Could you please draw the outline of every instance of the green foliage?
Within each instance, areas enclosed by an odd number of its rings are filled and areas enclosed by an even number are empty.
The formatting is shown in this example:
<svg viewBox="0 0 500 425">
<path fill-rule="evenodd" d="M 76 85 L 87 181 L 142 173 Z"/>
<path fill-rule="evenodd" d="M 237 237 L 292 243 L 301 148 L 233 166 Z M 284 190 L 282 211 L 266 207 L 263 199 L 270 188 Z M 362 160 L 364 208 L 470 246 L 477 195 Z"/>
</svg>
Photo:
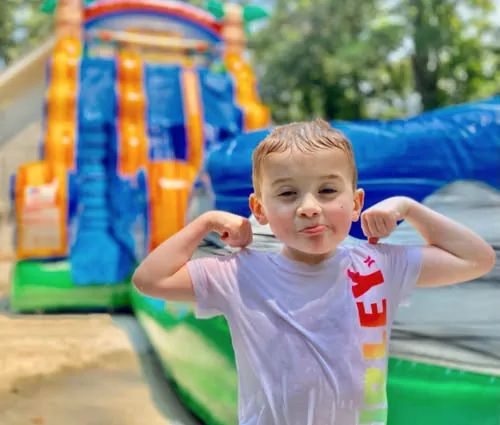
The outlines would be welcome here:
<svg viewBox="0 0 500 425">
<path fill-rule="evenodd" d="M 499 25 L 488 20 L 494 5 L 492 0 L 402 0 L 389 2 L 385 0 L 353 0 L 346 2 L 339 0 L 277 0 L 268 24 L 250 40 L 255 62 L 261 81 L 263 101 L 271 106 L 275 120 L 279 122 L 322 116 L 328 119 L 358 119 L 366 117 L 395 117 L 492 95 L 497 91 L 500 81 L 500 62 Z"/>
<path fill-rule="evenodd" d="M 51 34 L 52 30 L 52 19 L 43 14 L 40 10 L 42 0 L 0 0 L 0 64 L 8 64 L 39 44 Z"/>
<path fill-rule="evenodd" d="M 250 34 L 249 24 L 256 21 L 269 17 L 269 12 L 263 8 L 257 5 L 248 4 L 245 2 L 239 2 L 243 7 L 243 19 L 245 27 L 245 33 Z M 206 8 L 216 19 L 221 20 L 223 19 L 225 14 L 224 9 L 224 3 L 219 1 L 213 0 L 209 0 L 206 5 Z"/>
<path fill-rule="evenodd" d="M 210 0 L 209 0 L 206 7 L 209 12 L 216 18 L 221 20 L 224 16 L 224 10 L 223 3 L 218 1 Z"/>
<path fill-rule="evenodd" d="M 45 1 L 42 5 L 40 10 L 44 13 L 48 14 L 52 14 L 56 11 L 58 1 L 56 0 L 45 0 Z M 84 7 L 85 6 L 89 6 L 93 4 L 96 0 L 83 0 Z"/>
</svg>

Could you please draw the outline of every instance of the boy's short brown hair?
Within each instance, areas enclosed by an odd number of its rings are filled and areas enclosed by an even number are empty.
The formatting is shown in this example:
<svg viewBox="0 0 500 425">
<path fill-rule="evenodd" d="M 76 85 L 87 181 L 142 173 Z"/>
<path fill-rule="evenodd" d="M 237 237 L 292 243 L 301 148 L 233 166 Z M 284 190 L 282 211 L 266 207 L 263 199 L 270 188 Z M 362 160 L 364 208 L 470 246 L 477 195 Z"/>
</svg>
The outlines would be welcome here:
<svg viewBox="0 0 500 425">
<path fill-rule="evenodd" d="M 259 196 L 262 164 L 266 156 L 272 153 L 280 153 L 290 150 L 297 149 L 304 153 L 316 151 L 322 149 L 341 149 L 346 155 L 351 167 L 353 175 L 353 189 L 355 190 L 357 186 L 357 172 L 354 155 L 351 143 L 342 132 L 331 127 L 329 123 L 321 119 L 317 119 L 309 122 L 297 122 L 275 127 L 267 137 L 259 143 L 252 155 L 253 172 L 252 176 L 255 193 Z"/>
</svg>

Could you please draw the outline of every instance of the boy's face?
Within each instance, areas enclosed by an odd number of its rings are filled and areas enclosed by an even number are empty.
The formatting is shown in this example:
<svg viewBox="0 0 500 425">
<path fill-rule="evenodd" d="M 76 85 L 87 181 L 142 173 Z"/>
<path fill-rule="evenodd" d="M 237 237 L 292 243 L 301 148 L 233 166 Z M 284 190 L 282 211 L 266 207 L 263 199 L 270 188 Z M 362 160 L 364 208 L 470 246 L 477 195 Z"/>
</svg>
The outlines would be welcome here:
<svg viewBox="0 0 500 425">
<path fill-rule="evenodd" d="M 250 199 L 250 207 L 259 224 L 269 224 L 275 236 L 285 245 L 284 252 L 289 258 L 310 263 L 317 263 L 330 256 L 349 233 L 353 221 L 358 221 L 362 207 L 364 194 L 362 190 L 353 190 L 352 172 L 345 153 L 339 149 L 323 149 L 310 153 L 303 153 L 297 150 L 269 154 L 264 160 L 262 167 L 259 198 L 254 193 Z"/>
</svg>

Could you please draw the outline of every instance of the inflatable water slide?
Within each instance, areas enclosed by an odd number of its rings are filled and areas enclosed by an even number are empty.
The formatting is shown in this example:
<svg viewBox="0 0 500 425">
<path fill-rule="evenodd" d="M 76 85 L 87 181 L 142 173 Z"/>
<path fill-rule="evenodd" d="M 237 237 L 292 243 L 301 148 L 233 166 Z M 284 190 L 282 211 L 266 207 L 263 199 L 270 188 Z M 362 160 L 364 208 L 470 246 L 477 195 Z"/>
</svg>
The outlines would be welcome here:
<svg viewBox="0 0 500 425">
<path fill-rule="evenodd" d="M 259 101 L 254 73 L 237 48 L 231 48 L 237 27 L 230 19 L 219 20 L 212 13 L 180 2 L 147 0 L 99 1 L 60 0 L 47 2 L 43 8 L 56 16 L 56 42 L 47 64 L 45 97 L 43 107 L 43 133 L 40 140 L 40 160 L 22 165 L 12 179 L 12 197 L 16 220 L 15 241 L 17 260 L 14 270 L 11 298 L 12 309 L 19 311 L 45 311 L 57 309 L 102 308 L 111 310 L 129 306 L 130 277 L 138 261 L 161 241 L 179 229 L 184 223 L 187 203 L 194 185 L 202 178 L 205 152 L 211 144 L 269 125 L 269 110 Z M 254 11 L 253 19 L 266 15 Z"/>
</svg>

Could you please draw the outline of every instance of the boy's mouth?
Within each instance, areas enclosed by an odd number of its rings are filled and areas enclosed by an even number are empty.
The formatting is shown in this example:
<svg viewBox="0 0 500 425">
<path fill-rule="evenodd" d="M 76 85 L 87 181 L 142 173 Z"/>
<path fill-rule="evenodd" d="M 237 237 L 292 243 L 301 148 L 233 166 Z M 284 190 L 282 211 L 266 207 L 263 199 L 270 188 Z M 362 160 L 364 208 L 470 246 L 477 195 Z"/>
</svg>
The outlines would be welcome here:
<svg viewBox="0 0 500 425">
<path fill-rule="evenodd" d="M 327 229 L 327 226 L 319 224 L 317 225 L 309 226 L 302 229 L 300 232 L 301 233 L 312 235 L 322 233 Z"/>
</svg>

